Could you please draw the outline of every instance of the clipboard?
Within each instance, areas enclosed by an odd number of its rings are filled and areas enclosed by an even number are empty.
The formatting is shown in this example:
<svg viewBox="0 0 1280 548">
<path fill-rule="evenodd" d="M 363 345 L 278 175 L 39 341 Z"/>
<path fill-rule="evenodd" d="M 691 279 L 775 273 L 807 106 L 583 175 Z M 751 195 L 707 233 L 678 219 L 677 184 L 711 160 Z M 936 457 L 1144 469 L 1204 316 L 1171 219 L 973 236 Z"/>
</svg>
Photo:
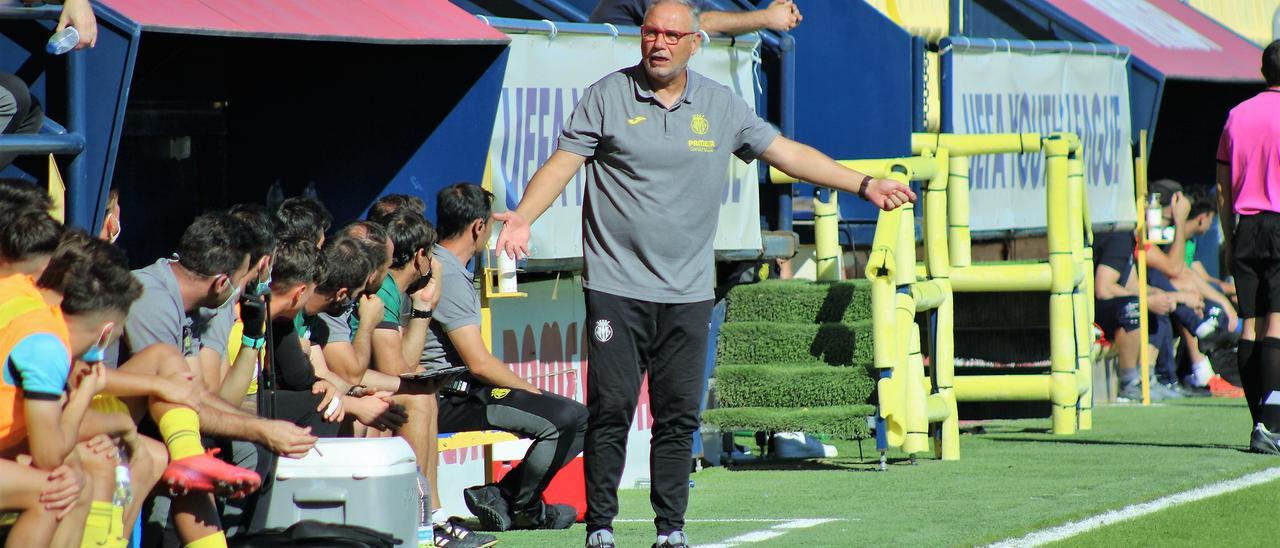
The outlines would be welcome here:
<svg viewBox="0 0 1280 548">
<path fill-rule="evenodd" d="M 453 367 L 441 368 L 402 374 L 398 376 L 403 380 L 418 381 L 428 381 L 452 377 L 466 372 L 468 368 L 464 366 L 455 366 Z"/>
</svg>

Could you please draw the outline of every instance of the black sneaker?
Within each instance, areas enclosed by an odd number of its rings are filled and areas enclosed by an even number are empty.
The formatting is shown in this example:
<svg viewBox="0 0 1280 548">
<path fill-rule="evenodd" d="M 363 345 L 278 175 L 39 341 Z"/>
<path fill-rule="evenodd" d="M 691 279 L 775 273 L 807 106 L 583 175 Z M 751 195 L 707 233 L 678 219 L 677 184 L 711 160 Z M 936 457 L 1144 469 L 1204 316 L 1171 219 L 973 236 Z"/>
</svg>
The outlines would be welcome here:
<svg viewBox="0 0 1280 548">
<path fill-rule="evenodd" d="M 498 540 L 495 536 L 473 531 L 460 522 L 459 518 L 452 518 L 443 524 L 435 525 L 437 540 L 442 536 L 453 539 L 452 543 L 442 545 L 437 543 L 437 546 L 447 546 L 451 548 L 488 548 L 497 544 Z"/>
<path fill-rule="evenodd" d="M 1199 387 L 1184 383 L 1172 383 L 1168 386 L 1180 394 L 1187 397 L 1211 397 L 1211 393 L 1207 387 Z"/>
<path fill-rule="evenodd" d="M 577 512 L 572 506 L 564 504 L 547 504 L 540 502 L 536 507 L 517 513 L 514 517 L 513 529 L 567 529 L 576 522 Z"/>
<path fill-rule="evenodd" d="M 468 488 L 464 490 L 464 501 L 469 510 L 478 518 L 482 530 L 497 531 L 506 531 L 512 527 L 513 521 L 506 501 L 496 485 L 490 484 Z"/>
<path fill-rule="evenodd" d="M 1272 434 L 1263 424 L 1257 423 L 1252 433 L 1250 444 L 1250 452 L 1274 455 L 1280 455 L 1280 434 Z"/>
<path fill-rule="evenodd" d="M 687 537 L 683 531 L 678 530 L 668 534 L 668 538 L 661 543 L 655 543 L 652 548 L 689 548 L 689 545 Z"/>
</svg>

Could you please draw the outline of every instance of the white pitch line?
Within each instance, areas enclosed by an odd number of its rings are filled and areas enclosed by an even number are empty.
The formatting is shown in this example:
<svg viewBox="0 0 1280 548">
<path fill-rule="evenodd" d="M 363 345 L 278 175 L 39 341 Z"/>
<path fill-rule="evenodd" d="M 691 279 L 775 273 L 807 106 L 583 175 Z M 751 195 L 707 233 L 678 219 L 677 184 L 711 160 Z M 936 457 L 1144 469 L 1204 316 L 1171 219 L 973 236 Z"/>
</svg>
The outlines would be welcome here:
<svg viewBox="0 0 1280 548">
<path fill-rule="evenodd" d="M 1059 526 L 1031 533 L 1019 538 L 1006 540 L 992 544 L 988 548 L 1034 547 L 1069 538 L 1100 527 L 1141 517 L 1178 505 L 1205 499 L 1280 479 L 1280 466 L 1245 475 L 1235 479 L 1223 481 L 1167 496 L 1145 503 L 1132 505 L 1078 521 L 1069 522 Z"/>
<path fill-rule="evenodd" d="M 781 521 L 783 522 L 768 529 L 746 533 L 714 544 L 706 545 L 701 545 L 701 548 L 728 548 L 740 545 L 767 541 L 779 537 L 792 530 L 808 528 L 823 524 L 841 520 L 835 519 L 795 519 L 791 520 L 724 520 L 728 521 L 741 521 L 745 522 L 756 521 Z"/>
<path fill-rule="evenodd" d="M 858 521 L 858 518 L 846 519 L 817 519 L 771 518 L 709 518 L 705 519 L 686 519 L 684 523 L 776 523 L 787 522 L 787 524 L 779 525 L 778 528 L 803 528 L 813 526 L 806 523 L 813 521 L 823 522 L 834 521 Z M 616 519 L 612 522 L 619 523 L 652 523 L 653 519 L 633 519 Z M 782 527 L 791 523 L 800 524 L 790 527 Z"/>
</svg>

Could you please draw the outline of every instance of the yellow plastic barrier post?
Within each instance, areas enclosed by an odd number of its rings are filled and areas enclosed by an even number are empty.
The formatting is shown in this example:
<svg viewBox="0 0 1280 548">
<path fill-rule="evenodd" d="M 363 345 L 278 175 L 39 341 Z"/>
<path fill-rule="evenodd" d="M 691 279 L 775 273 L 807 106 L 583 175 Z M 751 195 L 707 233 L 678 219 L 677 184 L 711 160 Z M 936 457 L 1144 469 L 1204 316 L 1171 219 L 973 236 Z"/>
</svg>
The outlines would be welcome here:
<svg viewBox="0 0 1280 548">
<path fill-rule="evenodd" d="M 890 377 L 877 380 L 877 393 L 880 415 L 885 421 L 885 438 L 888 445 L 901 446 L 906 432 L 902 408 L 903 400 L 901 379 L 892 378 L 892 373 L 899 361 L 898 351 L 900 347 L 895 326 L 897 313 L 896 278 L 897 261 L 895 255 L 900 232 L 898 225 L 902 220 L 902 210 L 880 211 L 865 273 L 871 284 L 873 331 L 873 361 L 876 369 L 890 371 Z"/>
<path fill-rule="evenodd" d="M 938 166 L 932 156 L 908 156 L 910 157 L 852 160 L 839 160 L 838 163 L 845 167 L 876 178 L 887 178 L 895 166 L 905 167 L 911 174 L 913 180 L 927 179 L 935 176 Z M 775 184 L 791 184 L 801 182 L 774 167 L 770 167 L 770 181 Z"/>
<path fill-rule="evenodd" d="M 934 151 L 940 148 L 947 148 L 953 157 L 1003 153 L 1032 153 L 1041 151 L 1041 135 L 1033 133 L 971 134 L 958 134 L 914 133 L 912 137 L 912 154 L 919 154 L 924 151 Z"/>
<path fill-rule="evenodd" d="M 952 270 L 952 290 L 964 292 L 1004 292 L 1027 291 L 1049 291 L 1052 284 L 1052 269 L 1048 263 L 1029 264 L 975 265 Z"/>
<path fill-rule="evenodd" d="M 1070 191 L 1067 179 L 1068 169 L 1068 156 L 1072 150 L 1071 141 L 1063 134 L 1053 134 L 1044 140 L 1046 167 L 1047 233 L 1050 266 L 1052 273 L 1050 297 L 1050 339 L 1052 426 L 1053 433 L 1061 435 L 1074 433 L 1076 428 L 1076 406 L 1078 399 L 1076 392 L 1075 326 L 1072 314 L 1072 298 L 1075 267 L 1072 261 L 1068 207 Z"/>
<path fill-rule="evenodd" d="M 970 161 L 968 157 L 950 155 L 948 165 L 947 206 L 948 232 L 948 243 L 951 266 L 954 269 L 962 269 L 971 266 L 971 252 L 969 186 Z"/>
<path fill-rule="evenodd" d="M 906 367 L 902 371 L 905 375 L 907 431 L 902 450 L 912 456 L 929 449 L 930 443 L 928 428 L 929 422 L 927 400 L 928 395 L 926 387 L 920 343 L 920 326 L 908 318 L 910 323 L 908 329 L 902 329 L 909 335 Z M 902 294 L 899 301 L 911 301 L 910 297 Z M 902 319 L 901 308 L 898 319 Z"/>
<path fill-rule="evenodd" d="M 902 213 L 898 226 L 898 239 L 896 243 L 896 284 L 898 289 L 895 327 L 900 350 L 893 376 L 901 386 L 903 398 L 903 420 L 906 428 L 901 450 L 911 455 L 925 450 L 929 447 L 926 393 L 924 386 L 923 361 L 920 355 L 919 329 L 914 320 L 918 308 L 910 290 L 916 282 L 915 268 L 915 237 L 914 204 L 908 203 L 898 208 Z M 911 169 L 902 163 L 892 167 L 886 177 L 906 185 L 912 178 Z"/>
<path fill-rule="evenodd" d="M 820 281 L 836 281 L 842 279 L 841 256 L 841 250 L 839 244 L 839 226 L 838 193 L 833 190 L 827 190 L 827 200 L 820 200 L 821 192 L 815 194 L 813 203 L 814 215 L 814 229 L 816 264 L 816 279 Z"/>
<path fill-rule="evenodd" d="M 1092 368 L 1090 358 L 1090 348 L 1091 320 L 1088 316 L 1087 291 L 1087 280 L 1092 279 L 1092 270 L 1087 268 L 1085 258 L 1085 232 L 1083 210 L 1086 199 L 1085 190 L 1083 152 L 1078 149 L 1068 157 L 1068 171 L 1069 195 L 1068 208 L 1071 250 L 1073 261 L 1079 270 L 1084 272 L 1083 280 L 1076 284 L 1073 290 L 1072 303 L 1075 337 L 1075 347 L 1077 383 L 1084 388 L 1077 404 L 1077 428 L 1084 430 L 1091 429 L 1092 415 Z"/>
<path fill-rule="evenodd" d="M 929 417 L 932 423 L 937 418 L 935 406 L 940 405 L 944 414 L 939 427 L 936 451 L 944 461 L 960 459 L 958 417 L 954 389 L 954 298 L 951 285 L 951 261 L 948 243 L 948 228 L 947 223 L 950 156 L 949 149 L 943 147 L 935 150 L 936 173 L 927 181 L 921 201 L 924 209 L 926 274 L 931 283 L 937 284 L 942 296 L 935 313 L 934 346 L 931 362 L 936 393 L 929 397 Z"/>
<path fill-rule="evenodd" d="M 1050 399 L 1051 394 L 1052 378 L 1042 375 L 966 375 L 955 378 L 957 398 L 961 402 L 1045 401 Z"/>
</svg>

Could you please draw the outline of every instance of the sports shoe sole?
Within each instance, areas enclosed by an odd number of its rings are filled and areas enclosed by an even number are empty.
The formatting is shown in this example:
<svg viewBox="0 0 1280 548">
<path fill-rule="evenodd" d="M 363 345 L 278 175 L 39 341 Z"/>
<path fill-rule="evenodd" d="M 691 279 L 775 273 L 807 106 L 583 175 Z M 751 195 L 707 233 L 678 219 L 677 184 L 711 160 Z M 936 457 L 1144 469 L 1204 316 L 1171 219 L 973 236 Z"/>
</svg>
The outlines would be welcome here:
<svg viewBox="0 0 1280 548">
<path fill-rule="evenodd" d="M 444 530 L 453 538 L 467 546 L 473 548 L 490 548 L 498 544 L 499 540 L 495 537 L 467 529 L 456 523 L 453 525 L 467 531 L 464 536 L 453 535 L 453 531 L 446 527 Z M 486 536 L 489 540 L 483 540 Z"/>
<path fill-rule="evenodd" d="M 257 490 L 261 484 L 261 479 L 256 473 L 229 465 L 222 465 L 225 470 L 239 470 L 234 478 L 216 477 L 208 472 L 197 469 L 183 463 L 187 458 L 175 462 L 171 462 L 162 474 L 160 480 L 172 496 L 181 496 L 191 492 L 210 492 L 221 497 L 241 498 Z M 201 456 L 210 459 L 216 452 Z"/>
<path fill-rule="evenodd" d="M 469 509 L 474 513 L 479 520 L 483 529 L 498 531 L 505 531 L 510 529 L 512 524 L 510 517 L 501 515 L 489 504 L 485 504 L 485 501 L 479 501 L 476 493 L 483 491 L 488 491 L 488 487 L 481 490 L 464 489 L 464 501 Z"/>
</svg>

